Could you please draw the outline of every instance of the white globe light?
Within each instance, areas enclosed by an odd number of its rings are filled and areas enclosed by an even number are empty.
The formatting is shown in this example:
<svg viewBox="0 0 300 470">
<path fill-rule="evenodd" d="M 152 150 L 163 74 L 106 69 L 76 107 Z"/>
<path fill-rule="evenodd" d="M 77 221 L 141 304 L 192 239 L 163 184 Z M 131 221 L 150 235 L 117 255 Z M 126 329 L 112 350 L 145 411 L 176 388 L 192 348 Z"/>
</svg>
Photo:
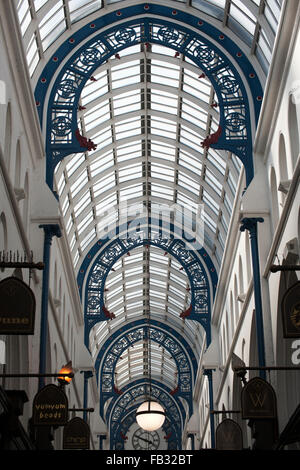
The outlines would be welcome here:
<svg viewBox="0 0 300 470">
<path fill-rule="evenodd" d="M 147 431 L 154 431 L 160 428 L 163 424 L 165 420 L 165 412 L 163 408 L 159 403 L 151 401 L 147 401 L 140 405 L 136 413 L 136 419 L 139 426 L 143 429 Z"/>
</svg>

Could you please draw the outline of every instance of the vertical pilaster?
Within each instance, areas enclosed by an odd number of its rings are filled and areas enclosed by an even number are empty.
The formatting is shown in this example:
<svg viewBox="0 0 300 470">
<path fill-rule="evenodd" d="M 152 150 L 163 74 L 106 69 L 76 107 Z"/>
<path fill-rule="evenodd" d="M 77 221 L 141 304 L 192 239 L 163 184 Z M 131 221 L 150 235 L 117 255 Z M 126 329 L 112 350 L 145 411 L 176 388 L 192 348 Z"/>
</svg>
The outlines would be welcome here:
<svg viewBox="0 0 300 470">
<path fill-rule="evenodd" d="M 44 265 L 43 276 L 42 291 L 41 314 L 40 343 L 39 370 L 39 374 L 45 374 L 46 372 L 47 334 L 48 330 L 48 308 L 49 286 L 50 260 L 50 256 L 52 240 L 53 236 L 61 237 L 61 232 L 59 226 L 56 224 L 48 224 L 46 225 L 40 225 L 39 227 L 44 229 L 44 246 L 43 259 Z M 43 387 L 45 383 L 45 378 L 40 376 L 39 381 L 39 390 Z"/>
<path fill-rule="evenodd" d="M 212 412 L 214 410 L 213 389 L 213 383 L 212 370 L 210 369 L 205 369 L 204 371 L 204 375 L 206 375 L 208 379 L 209 389 L 209 398 L 210 418 L 211 438 L 211 448 L 214 449 L 215 447 L 215 433 L 214 420 L 214 416 Z"/>
<path fill-rule="evenodd" d="M 87 423 L 87 413 L 86 409 L 88 408 L 88 381 L 92 376 L 93 378 L 93 372 L 89 371 L 82 371 L 80 372 L 84 374 L 84 392 L 83 407 L 85 410 L 83 413 L 83 418 Z"/>
<path fill-rule="evenodd" d="M 250 238 L 252 261 L 253 280 L 254 292 L 255 306 L 256 324 L 256 328 L 258 352 L 259 367 L 265 367 L 265 351 L 264 330 L 262 306 L 261 285 L 260 273 L 259 258 L 258 246 L 257 237 L 257 223 L 260 222 L 261 223 L 265 220 L 262 218 L 244 218 L 241 222 L 240 230 L 243 231 L 248 230 Z M 266 372 L 262 370 L 260 373 L 261 378 L 265 379 Z"/>
</svg>

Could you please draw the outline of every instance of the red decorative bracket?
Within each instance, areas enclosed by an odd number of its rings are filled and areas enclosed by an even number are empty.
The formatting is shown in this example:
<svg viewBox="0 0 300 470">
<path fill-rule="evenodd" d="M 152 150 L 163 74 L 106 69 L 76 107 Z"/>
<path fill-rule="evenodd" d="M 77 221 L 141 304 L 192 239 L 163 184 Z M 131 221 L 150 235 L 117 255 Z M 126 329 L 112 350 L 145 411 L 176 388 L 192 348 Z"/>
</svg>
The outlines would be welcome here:
<svg viewBox="0 0 300 470">
<path fill-rule="evenodd" d="M 115 314 L 113 312 L 109 312 L 106 308 L 107 307 L 103 306 L 102 309 L 106 318 L 111 319 L 115 318 Z"/>
<path fill-rule="evenodd" d="M 87 148 L 88 151 L 95 150 L 96 150 L 97 146 L 91 140 L 81 135 L 79 129 L 76 129 L 75 134 L 76 137 L 81 147 Z"/>
<path fill-rule="evenodd" d="M 164 437 L 165 440 L 169 440 L 172 434 L 172 432 L 171 432 L 165 436 Z"/>
<path fill-rule="evenodd" d="M 182 312 L 181 311 L 180 318 L 184 318 L 188 317 L 191 313 L 192 309 L 192 305 L 190 305 L 190 307 L 186 310 Z"/>
<path fill-rule="evenodd" d="M 120 395 L 124 392 L 123 391 L 119 389 L 114 385 L 113 386 L 113 391 L 119 395 Z"/>
<path fill-rule="evenodd" d="M 121 438 L 125 441 L 128 440 L 128 437 L 126 436 L 121 432 L 120 433 Z"/>
<path fill-rule="evenodd" d="M 169 393 L 173 396 L 178 392 L 179 388 L 179 386 L 177 386 L 174 390 Z"/>
<path fill-rule="evenodd" d="M 219 126 L 217 131 L 209 136 L 202 142 L 201 143 L 202 147 L 205 148 L 209 149 L 211 145 L 217 143 L 221 135 L 222 131 L 222 130 L 221 126 Z"/>
</svg>

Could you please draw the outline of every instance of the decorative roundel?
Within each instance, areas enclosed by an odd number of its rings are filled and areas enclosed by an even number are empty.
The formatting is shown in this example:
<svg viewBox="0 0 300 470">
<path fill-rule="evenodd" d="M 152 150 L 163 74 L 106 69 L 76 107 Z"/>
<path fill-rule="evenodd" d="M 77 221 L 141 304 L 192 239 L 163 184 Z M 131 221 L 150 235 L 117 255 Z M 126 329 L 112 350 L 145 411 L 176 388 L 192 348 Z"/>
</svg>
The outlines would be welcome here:
<svg viewBox="0 0 300 470">
<path fill-rule="evenodd" d="M 228 115 L 226 119 L 226 124 L 227 128 L 233 132 L 241 132 L 245 127 L 245 119 L 243 115 L 237 112 L 233 112 L 229 114 Z"/>
<path fill-rule="evenodd" d="M 179 37 L 179 32 L 172 28 L 165 27 L 161 27 L 163 28 L 160 28 L 157 34 L 159 38 L 160 39 L 165 42 L 168 43 L 173 43 L 177 41 Z"/>
<path fill-rule="evenodd" d="M 58 88 L 58 94 L 65 99 L 74 97 L 77 91 L 78 87 L 76 81 L 75 81 L 72 79 L 67 79 L 62 81 Z"/>
<path fill-rule="evenodd" d="M 121 442 L 117 442 L 115 448 L 116 446 L 116 450 L 122 450 L 123 448 L 123 444 Z"/>
<path fill-rule="evenodd" d="M 203 307 L 207 305 L 207 295 L 202 293 L 200 294 L 196 294 L 195 297 L 195 302 L 196 302 L 198 306 Z"/>
<path fill-rule="evenodd" d="M 100 61 L 101 57 L 101 53 L 97 48 L 93 47 L 89 48 L 88 48 L 82 52 L 80 59 L 83 64 L 86 65 L 93 65 Z"/>
<path fill-rule="evenodd" d="M 194 50 L 194 55 L 202 61 L 200 62 L 207 63 L 211 62 L 214 58 L 215 55 L 213 50 L 211 49 L 207 46 L 203 45 L 198 45 Z"/>
<path fill-rule="evenodd" d="M 228 94 L 233 94 L 237 91 L 239 87 L 238 83 L 236 79 L 230 76 L 222 76 L 219 81 L 219 82 L 221 89 L 222 92 Z"/>
<path fill-rule="evenodd" d="M 71 128 L 72 124 L 70 120 L 64 116 L 60 116 L 53 120 L 52 125 L 52 129 L 54 134 L 58 136 L 64 136 L 69 133 Z"/>
<path fill-rule="evenodd" d="M 94 283 L 99 283 L 103 278 L 103 273 L 98 271 L 94 273 L 91 276 L 91 281 Z"/>
<path fill-rule="evenodd" d="M 98 307 L 99 303 L 99 301 L 98 297 L 94 296 L 91 296 L 88 301 L 88 304 L 90 308 L 94 308 Z"/>
<path fill-rule="evenodd" d="M 120 30 L 115 33 L 115 40 L 121 44 L 128 44 L 134 41 L 136 37 L 136 32 L 131 28 L 121 28 Z"/>
</svg>

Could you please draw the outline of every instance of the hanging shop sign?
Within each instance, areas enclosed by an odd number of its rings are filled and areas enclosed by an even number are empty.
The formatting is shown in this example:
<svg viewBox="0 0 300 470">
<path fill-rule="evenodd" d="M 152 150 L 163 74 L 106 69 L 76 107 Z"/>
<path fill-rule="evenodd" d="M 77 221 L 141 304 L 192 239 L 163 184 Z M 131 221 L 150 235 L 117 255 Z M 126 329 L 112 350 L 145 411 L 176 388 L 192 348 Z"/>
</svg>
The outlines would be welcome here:
<svg viewBox="0 0 300 470">
<path fill-rule="evenodd" d="M 90 446 L 90 429 L 88 424 L 82 418 L 76 417 L 67 423 L 64 428 L 63 437 L 63 449 L 69 450 L 76 449 L 84 449 L 89 450 Z"/>
<path fill-rule="evenodd" d="M 64 426 L 68 421 L 68 400 L 64 390 L 53 384 L 49 384 L 42 388 L 36 395 L 33 401 L 33 413 L 32 415 L 33 425 Z"/>
<path fill-rule="evenodd" d="M 243 419 L 275 419 L 277 416 L 277 412 L 276 395 L 271 385 L 267 382 L 259 377 L 255 377 L 248 382 L 243 389 L 241 394 L 242 416 Z"/>
<path fill-rule="evenodd" d="M 8 277 L 0 282 L 0 334 L 5 335 L 30 335 L 34 334 L 34 326 L 36 302 L 34 294 L 27 284 L 24 283 L 21 279 L 14 277 Z"/>
<path fill-rule="evenodd" d="M 216 450 L 243 450 L 243 442 L 242 431 L 238 423 L 230 419 L 224 419 L 218 426 L 216 430 Z"/>
<path fill-rule="evenodd" d="M 283 330 L 283 334 L 285 338 L 300 338 L 300 281 L 297 282 L 287 290 L 283 297 L 281 306 L 282 314 Z"/>
</svg>

